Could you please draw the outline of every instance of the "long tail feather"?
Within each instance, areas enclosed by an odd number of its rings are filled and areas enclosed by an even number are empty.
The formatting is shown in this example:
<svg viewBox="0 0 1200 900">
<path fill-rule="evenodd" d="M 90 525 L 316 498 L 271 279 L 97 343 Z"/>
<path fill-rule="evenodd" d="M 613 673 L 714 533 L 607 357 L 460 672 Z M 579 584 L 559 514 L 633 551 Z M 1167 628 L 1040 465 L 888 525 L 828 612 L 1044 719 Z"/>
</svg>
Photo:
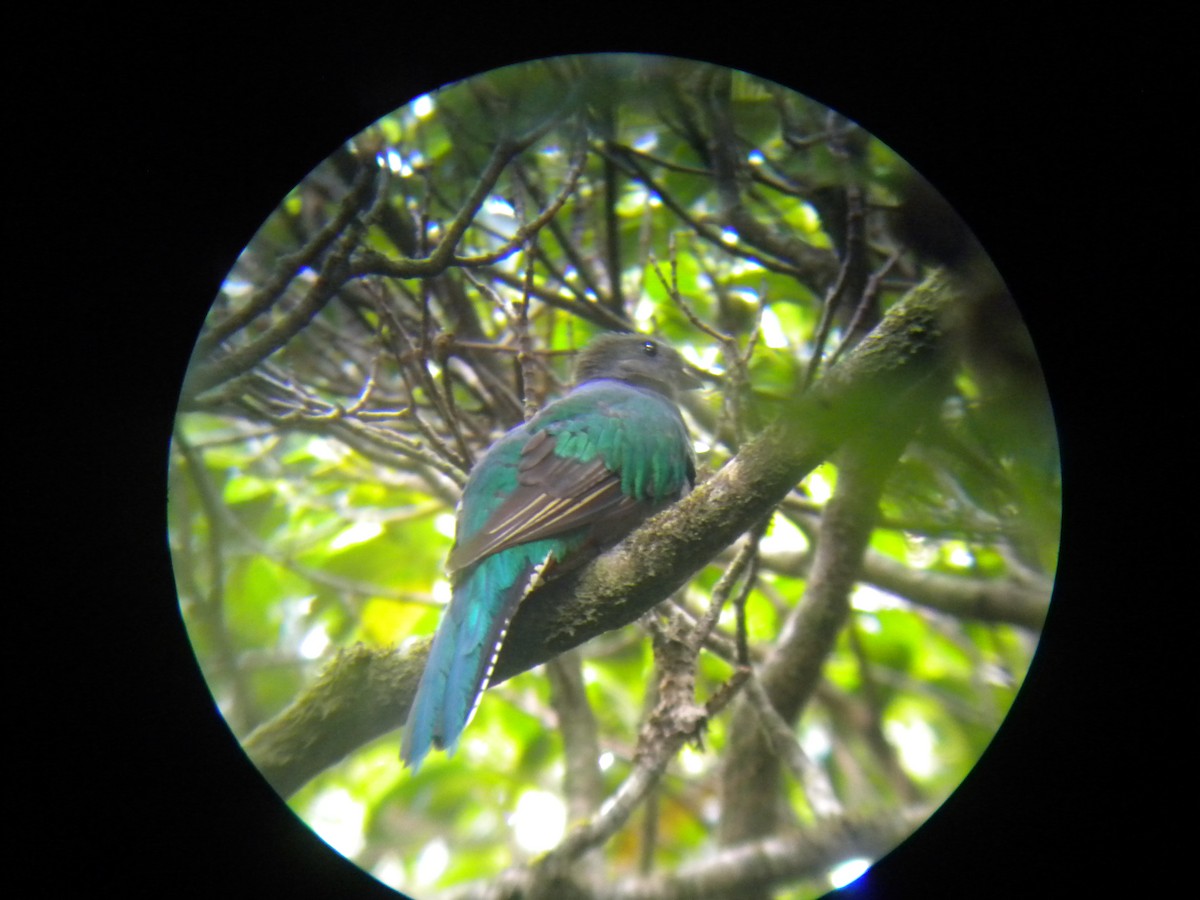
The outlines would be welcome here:
<svg viewBox="0 0 1200 900">
<path fill-rule="evenodd" d="M 426 666 L 406 722 L 400 758 L 415 770 L 432 747 L 453 752 L 459 736 L 473 715 L 493 668 L 506 631 L 523 597 L 533 588 L 546 559 L 547 549 L 531 544 L 508 550 L 482 560 L 459 580 L 430 648 Z"/>
</svg>

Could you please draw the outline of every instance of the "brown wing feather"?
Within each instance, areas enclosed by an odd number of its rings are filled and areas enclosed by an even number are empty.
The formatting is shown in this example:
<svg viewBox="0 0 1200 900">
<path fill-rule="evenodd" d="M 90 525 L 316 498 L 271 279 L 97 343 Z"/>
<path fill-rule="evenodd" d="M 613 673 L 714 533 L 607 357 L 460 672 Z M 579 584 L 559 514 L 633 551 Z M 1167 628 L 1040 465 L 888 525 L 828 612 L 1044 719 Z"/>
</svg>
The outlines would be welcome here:
<svg viewBox="0 0 1200 900">
<path fill-rule="evenodd" d="M 553 438 L 541 431 L 523 451 L 517 490 L 491 515 L 489 523 L 468 541 L 455 546 L 447 562 L 450 571 L 460 570 L 486 556 L 512 546 L 561 534 L 584 525 L 621 516 L 638 504 L 622 493 L 619 476 L 607 469 L 599 456 L 587 463 L 555 456 L 553 452 Z"/>
</svg>

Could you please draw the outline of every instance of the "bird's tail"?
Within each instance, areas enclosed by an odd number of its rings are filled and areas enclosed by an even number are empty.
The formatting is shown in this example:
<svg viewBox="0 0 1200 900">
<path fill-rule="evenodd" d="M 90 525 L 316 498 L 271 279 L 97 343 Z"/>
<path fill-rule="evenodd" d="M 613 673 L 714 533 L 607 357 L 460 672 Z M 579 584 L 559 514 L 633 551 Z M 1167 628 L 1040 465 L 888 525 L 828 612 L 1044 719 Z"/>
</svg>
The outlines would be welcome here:
<svg viewBox="0 0 1200 900">
<path fill-rule="evenodd" d="M 459 736 L 474 714 L 492 671 L 509 624 L 524 596 L 537 585 L 550 555 L 550 541 L 540 541 L 513 547 L 483 559 L 459 576 L 448 606 L 431 645 L 427 663 L 407 718 L 400 759 L 415 770 L 432 747 L 453 752 Z"/>
</svg>

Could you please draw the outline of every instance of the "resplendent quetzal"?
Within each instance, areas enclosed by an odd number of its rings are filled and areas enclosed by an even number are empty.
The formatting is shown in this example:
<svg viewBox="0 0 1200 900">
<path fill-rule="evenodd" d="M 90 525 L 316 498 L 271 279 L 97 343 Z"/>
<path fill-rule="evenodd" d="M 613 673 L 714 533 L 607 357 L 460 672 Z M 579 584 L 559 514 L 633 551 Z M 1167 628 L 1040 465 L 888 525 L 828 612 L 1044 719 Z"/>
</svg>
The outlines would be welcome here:
<svg viewBox="0 0 1200 900">
<path fill-rule="evenodd" d="M 690 438 L 675 402 L 676 391 L 700 386 L 675 350 L 643 335 L 605 335 L 593 340 L 579 358 L 571 391 L 498 440 L 471 470 L 458 507 L 456 542 L 447 560 L 453 595 L 440 623 L 406 723 L 401 758 L 415 770 L 432 746 L 452 752 L 488 681 L 509 624 L 522 599 L 546 577 L 581 564 L 619 541 L 650 515 L 684 496 L 695 481 L 695 463 Z"/>
</svg>

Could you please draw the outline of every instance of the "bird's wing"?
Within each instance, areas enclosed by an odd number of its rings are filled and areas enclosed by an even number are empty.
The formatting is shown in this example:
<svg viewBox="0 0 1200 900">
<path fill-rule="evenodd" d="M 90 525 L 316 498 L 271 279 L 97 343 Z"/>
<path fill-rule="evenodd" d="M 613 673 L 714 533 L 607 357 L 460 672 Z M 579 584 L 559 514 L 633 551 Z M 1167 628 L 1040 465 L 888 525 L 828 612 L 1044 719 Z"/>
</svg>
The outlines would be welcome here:
<svg viewBox="0 0 1200 900">
<path fill-rule="evenodd" d="M 554 452 L 559 436 L 547 429 L 532 435 L 522 449 L 518 465 L 515 489 L 488 516 L 483 525 L 457 543 L 448 560 L 448 569 L 459 570 L 505 548 L 566 533 L 585 526 L 601 526 L 619 521 L 636 512 L 643 504 L 622 492 L 620 474 L 609 469 L 598 453 L 586 461 Z"/>
<path fill-rule="evenodd" d="M 649 514 L 675 500 L 694 481 L 694 463 L 686 428 L 676 407 L 664 397 L 628 384 L 599 380 L 582 385 L 494 445 L 469 478 L 460 508 L 458 541 L 448 560 L 448 569 L 457 572 L 491 554 L 515 545 L 570 534 L 572 542 L 584 541 L 598 548 L 619 540 Z"/>
</svg>

